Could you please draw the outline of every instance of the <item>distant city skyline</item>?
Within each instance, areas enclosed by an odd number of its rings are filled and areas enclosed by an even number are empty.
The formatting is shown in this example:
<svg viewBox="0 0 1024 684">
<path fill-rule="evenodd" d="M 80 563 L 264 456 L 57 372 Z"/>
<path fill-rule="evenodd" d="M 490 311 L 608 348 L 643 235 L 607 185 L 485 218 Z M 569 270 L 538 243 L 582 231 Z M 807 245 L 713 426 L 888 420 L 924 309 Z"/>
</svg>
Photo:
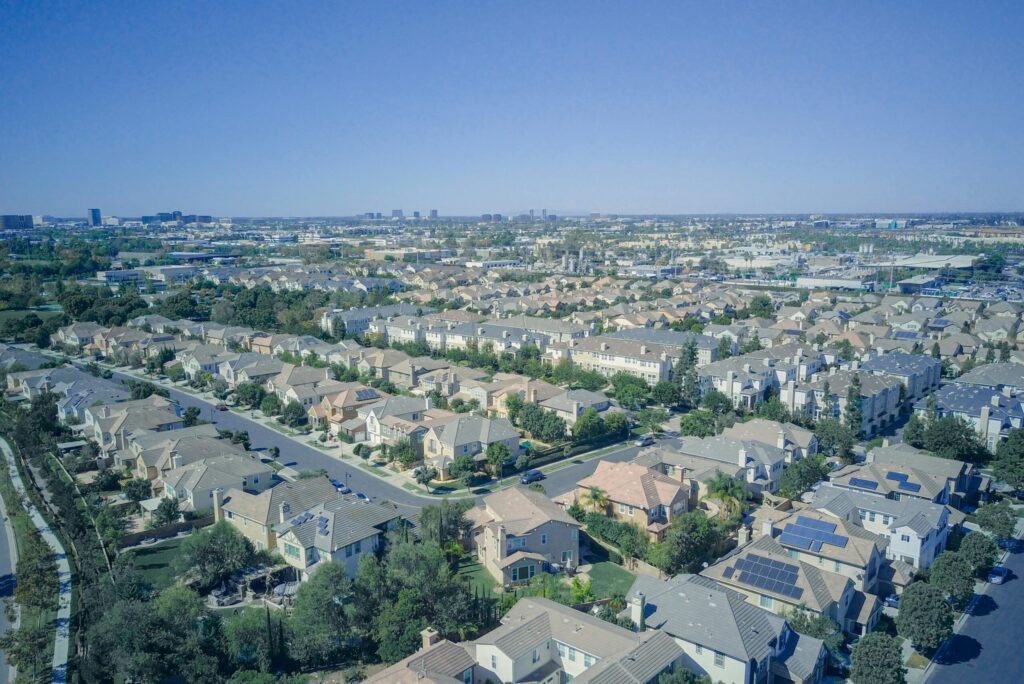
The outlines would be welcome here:
<svg viewBox="0 0 1024 684">
<path fill-rule="evenodd" d="M 136 216 L 174 209 L 217 216 L 353 216 L 375 211 L 467 216 L 540 210 L 613 214 L 704 214 L 1013 212 L 1024 209 L 1024 178 L 1018 169 L 1024 150 L 1024 107 L 1024 2 L 865 2 L 846 5 L 797 1 L 770 5 L 578 3 L 467 4 L 455 2 L 348 5 L 259 3 L 92 5 L 0 1 L 0 84 L 6 101 L 1 113 L 0 213 L 85 216 L 84 207 L 102 207 L 105 215 Z"/>
</svg>

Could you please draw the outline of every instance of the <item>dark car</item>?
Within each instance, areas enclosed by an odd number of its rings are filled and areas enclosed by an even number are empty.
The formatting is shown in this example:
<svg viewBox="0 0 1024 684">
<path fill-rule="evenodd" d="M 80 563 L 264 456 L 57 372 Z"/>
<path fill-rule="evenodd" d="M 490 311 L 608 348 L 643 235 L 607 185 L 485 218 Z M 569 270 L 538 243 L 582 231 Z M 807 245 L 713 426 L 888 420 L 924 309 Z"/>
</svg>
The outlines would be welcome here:
<svg viewBox="0 0 1024 684">
<path fill-rule="evenodd" d="M 369 502 L 370 498 L 365 494 L 361 492 L 356 492 L 355 496 L 361 501 L 365 502 Z"/>
<path fill-rule="evenodd" d="M 884 605 L 888 607 L 899 608 L 900 602 L 900 597 L 896 594 L 891 594 L 886 596 L 884 600 Z"/>
<path fill-rule="evenodd" d="M 226 404 L 222 403 L 220 403 L 215 406 L 216 410 L 221 411 L 225 411 L 229 410 L 229 408 Z"/>
<path fill-rule="evenodd" d="M 987 578 L 988 582 L 992 584 L 1003 584 L 1008 579 L 1009 571 L 1005 566 L 997 565 L 989 571 Z"/>
<path fill-rule="evenodd" d="M 544 479 L 544 474 L 538 470 L 534 469 L 528 471 L 522 475 L 520 482 L 525 485 Z"/>
</svg>

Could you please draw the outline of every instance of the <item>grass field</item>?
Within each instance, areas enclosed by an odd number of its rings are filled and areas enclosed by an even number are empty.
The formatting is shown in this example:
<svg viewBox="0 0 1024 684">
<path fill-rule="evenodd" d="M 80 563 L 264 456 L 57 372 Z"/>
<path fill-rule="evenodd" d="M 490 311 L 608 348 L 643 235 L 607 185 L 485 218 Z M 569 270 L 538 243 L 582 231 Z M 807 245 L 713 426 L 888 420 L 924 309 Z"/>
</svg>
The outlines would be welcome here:
<svg viewBox="0 0 1024 684">
<path fill-rule="evenodd" d="M 624 596 L 632 585 L 634 580 L 634 575 L 621 566 L 610 561 L 595 563 L 587 573 L 592 582 L 592 592 L 599 598 L 606 598 L 614 596 Z"/>
<path fill-rule="evenodd" d="M 173 566 L 183 539 L 177 538 L 149 546 L 129 551 L 136 568 L 151 585 L 154 589 L 161 590 L 171 585 L 176 577 Z"/>
<path fill-rule="evenodd" d="M 497 583 L 490 574 L 475 558 L 468 557 L 461 560 L 458 575 L 466 578 L 474 592 L 478 589 L 485 595 L 490 595 L 497 587 Z"/>
</svg>

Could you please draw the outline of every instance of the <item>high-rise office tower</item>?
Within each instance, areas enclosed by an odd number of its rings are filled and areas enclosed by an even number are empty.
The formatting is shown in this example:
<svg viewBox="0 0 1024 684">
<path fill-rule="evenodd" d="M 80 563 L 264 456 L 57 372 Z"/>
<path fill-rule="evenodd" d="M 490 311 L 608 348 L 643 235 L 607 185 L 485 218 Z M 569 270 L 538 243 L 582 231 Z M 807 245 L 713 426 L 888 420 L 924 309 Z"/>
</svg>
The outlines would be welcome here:
<svg viewBox="0 0 1024 684">
<path fill-rule="evenodd" d="M 404 217 L 404 215 L 403 210 L 399 209 L 393 209 L 391 213 L 392 218 L 398 218 L 400 219 Z"/>
<path fill-rule="evenodd" d="M 431 220 L 432 219 L 437 219 L 438 217 L 438 210 L 436 209 L 431 209 L 429 215 Z"/>
<path fill-rule="evenodd" d="M 88 210 L 88 225 L 92 227 L 96 227 L 102 225 L 102 221 L 101 210 L 98 208 L 92 208 Z"/>
<path fill-rule="evenodd" d="M 420 211 L 414 211 L 413 214 L 413 218 L 415 219 L 419 219 L 421 218 L 421 214 Z"/>
</svg>

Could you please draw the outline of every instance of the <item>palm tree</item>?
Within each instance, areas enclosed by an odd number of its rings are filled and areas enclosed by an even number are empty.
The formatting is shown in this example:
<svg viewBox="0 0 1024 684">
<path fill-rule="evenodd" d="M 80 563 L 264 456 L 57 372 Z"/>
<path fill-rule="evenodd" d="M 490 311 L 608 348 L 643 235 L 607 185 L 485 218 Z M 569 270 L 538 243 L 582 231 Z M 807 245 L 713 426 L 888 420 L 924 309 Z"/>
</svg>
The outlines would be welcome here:
<svg viewBox="0 0 1024 684">
<path fill-rule="evenodd" d="M 438 476 L 438 472 L 435 468 L 425 465 L 417 469 L 415 475 L 415 479 L 417 483 L 427 488 L 428 493 L 430 489 L 429 484 Z"/>
<path fill-rule="evenodd" d="M 598 513 L 604 513 L 609 505 L 609 500 L 605 491 L 598 487 L 591 487 L 584 496 L 587 508 L 593 512 Z"/>
<path fill-rule="evenodd" d="M 720 471 L 716 471 L 716 473 L 707 484 L 708 493 L 704 499 L 718 499 L 722 504 L 722 517 L 726 518 L 742 511 L 746 496 L 746 490 L 744 485 L 738 478 L 724 474 Z"/>
</svg>

